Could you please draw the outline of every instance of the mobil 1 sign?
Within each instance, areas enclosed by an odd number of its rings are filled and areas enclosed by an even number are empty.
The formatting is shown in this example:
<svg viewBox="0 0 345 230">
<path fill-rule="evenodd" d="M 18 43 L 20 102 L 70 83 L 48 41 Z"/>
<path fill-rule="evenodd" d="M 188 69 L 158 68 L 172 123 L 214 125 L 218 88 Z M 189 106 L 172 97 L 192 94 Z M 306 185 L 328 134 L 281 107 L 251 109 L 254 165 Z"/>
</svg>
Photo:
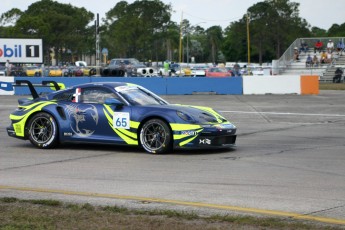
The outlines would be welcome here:
<svg viewBox="0 0 345 230">
<path fill-rule="evenodd" d="M 42 39 L 0 39 L 0 63 L 4 63 L 8 60 L 12 63 L 43 63 L 43 58 Z"/>
</svg>

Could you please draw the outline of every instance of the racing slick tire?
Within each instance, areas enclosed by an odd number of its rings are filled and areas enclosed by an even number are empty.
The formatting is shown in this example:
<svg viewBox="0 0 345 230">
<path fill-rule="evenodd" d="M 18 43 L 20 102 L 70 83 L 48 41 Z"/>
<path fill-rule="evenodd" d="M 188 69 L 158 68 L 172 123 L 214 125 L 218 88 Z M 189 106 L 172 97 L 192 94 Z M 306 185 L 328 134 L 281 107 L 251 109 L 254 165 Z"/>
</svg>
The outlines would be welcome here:
<svg viewBox="0 0 345 230">
<path fill-rule="evenodd" d="M 42 112 L 35 114 L 29 121 L 27 127 L 28 137 L 31 143 L 38 148 L 47 149 L 55 147 L 58 143 L 58 129 L 57 124 L 54 118 L 54 117 L 49 114 L 44 112 Z"/>
<path fill-rule="evenodd" d="M 140 143 L 141 145 L 147 152 L 152 153 L 159 154 L 166 153 L 172 150 L 172 133 L 168 125 L 163 121 L 159 119 L 152 119 L 145 122 L 140 131 Z"/>
</svg>

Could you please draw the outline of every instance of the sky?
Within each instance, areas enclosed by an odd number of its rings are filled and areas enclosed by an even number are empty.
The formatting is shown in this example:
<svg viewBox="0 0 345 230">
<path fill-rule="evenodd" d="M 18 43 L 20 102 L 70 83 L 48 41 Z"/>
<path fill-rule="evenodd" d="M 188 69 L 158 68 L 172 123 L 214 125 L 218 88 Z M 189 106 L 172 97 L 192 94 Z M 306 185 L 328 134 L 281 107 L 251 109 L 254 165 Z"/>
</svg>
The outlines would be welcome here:
<svg viewBox="0 0 345 230">
<path fill-rule="evenodd" d="M 163 3 L 172 5 L 173 11 L 171 20 L 179 24 L 181 19 L 187 19 L 191 25 L 198 25 L 206 29 L 212 26 L 218 25 L 224 28 L 243 17 L 249 7 L 253 6 L 255 3 L 264 1 L 252 0 L 161 0 Z M 344 10 L 345 0 L 290 0 L 290 2 L 295 2 L 300 3 L 300 12 L 299 16 L 307 20 L 310 25 L 318 27 L 327 30 L 334 24 L 341 24 L 345 23 L 345 12 Z M 92 12 L 96 15 L 98 13 L 101 19 L 105 17 L 105 13 L 115 6 L 121 0 L 56 0 L 61 3 L 69 3 L 74 6 L 79 7 L 83 7 Z M 5 12 L 13 8 L 18 8 L 24 12 L 32 3 L 37 2 L 37 0 L 1 0 L 0 15 Z M 127 0 L 128 3 L 132 3 L 136 0 Z"/>
</svg>

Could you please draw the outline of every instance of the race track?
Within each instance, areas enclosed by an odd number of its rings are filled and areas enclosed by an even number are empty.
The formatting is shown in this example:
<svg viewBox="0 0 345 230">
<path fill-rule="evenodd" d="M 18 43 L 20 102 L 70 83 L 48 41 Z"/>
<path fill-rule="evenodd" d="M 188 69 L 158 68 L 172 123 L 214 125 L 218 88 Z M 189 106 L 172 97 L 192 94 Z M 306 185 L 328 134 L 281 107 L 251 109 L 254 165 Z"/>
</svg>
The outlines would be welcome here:
<svg viewBox="0 0 345 230">
<path fill-rule="evenodd" d="M 38 150 L 28 142 L 6 136 L 6 128 L 10 123 L 8 116 L 15 109 L 18 96 L 0 96 L 0 196 L 36 199 L 58 199 L 75 202 L 88 202 L 93 204 L 122 205 L 131 208 L 168 208 L 209 213 L 229 213 L 277 216 L 345 225 L 345 91 L 321 91 L 319 95 L 310 96 L 292 95 L 204 95 L 162 96 L 170 102 L 197 105 L 210 106 L 220 111 L 238 127 L 237 148 L 232 150 L 204 151 L 177 151 L 171 154 L 161 155 L 153 155 L 136 148 L 98 145 L 67 145 L 51 150 Z"/>
</svg>

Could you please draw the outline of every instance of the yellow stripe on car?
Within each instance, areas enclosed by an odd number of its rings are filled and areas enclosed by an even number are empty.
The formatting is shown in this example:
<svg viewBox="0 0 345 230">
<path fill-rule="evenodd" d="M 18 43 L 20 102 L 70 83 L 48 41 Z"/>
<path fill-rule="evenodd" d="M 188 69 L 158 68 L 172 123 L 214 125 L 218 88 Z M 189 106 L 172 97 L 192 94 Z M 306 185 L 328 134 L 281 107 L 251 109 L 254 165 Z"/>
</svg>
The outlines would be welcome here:
<svg viewBox="0 0 345 230">
<path fill-rule="evenodd" d="M 57 104 L 53 102 L 37 102 L 39 103 L 34 103 L 33 105 L 21 107 L 26 109 L 24 111 L 32 109 L 29 111 L 28 112 L 21 116 L 14 115 L 10 115 L 9 117 L 13 122 L 13 127 L 17 136 L 22 137 L 24 137 L 25 132 L 24 131 L 26 122 L 29 116 L 34 113 L 40 111 L 44 107 L 51 104 Z M 17 121 L 19 122 L 14 122 Z"/>
</svg>

